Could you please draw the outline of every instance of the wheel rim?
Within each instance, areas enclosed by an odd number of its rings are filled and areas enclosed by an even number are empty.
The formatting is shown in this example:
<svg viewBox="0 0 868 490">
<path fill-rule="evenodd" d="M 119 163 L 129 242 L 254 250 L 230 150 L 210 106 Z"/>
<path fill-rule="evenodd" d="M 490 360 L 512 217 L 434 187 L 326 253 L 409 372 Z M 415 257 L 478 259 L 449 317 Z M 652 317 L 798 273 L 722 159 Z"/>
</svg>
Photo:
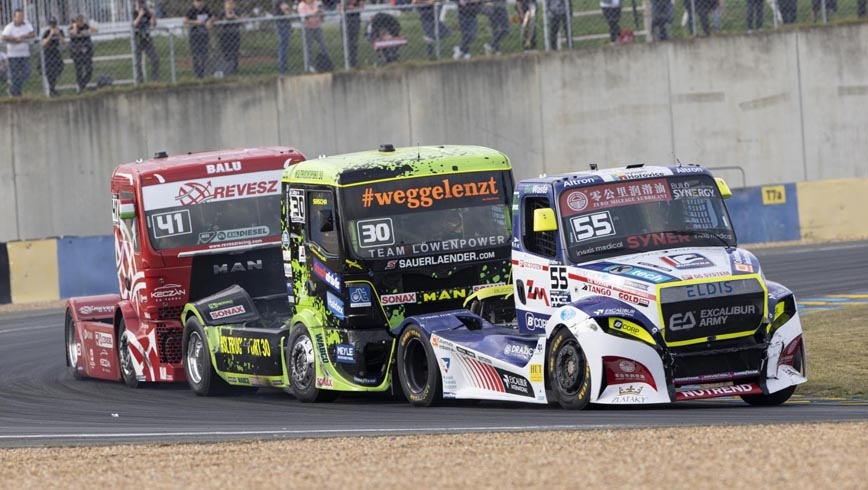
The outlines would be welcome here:
<svg viewBox="0 0 868 490">
<path fill-rule="evenodd" d="M 204 342 L 199 333 L 194 331 L 190 333 L 188 341 L 187 356 L 187 375 L 192 382 L 197 384 L 202 383 L 204 367 L 204 361 L 203 356 L 205 349 Z"/>
<path fill-rule="evenodd" d="M 131 379 L 135 376 L 132 358 L 129 349 L 129 344 L 125 333 L 121 335 L 120 344 L 120 358 L 122 371 L 125 378 Z"/>
<path fill-rule="evenodd" d="M 558 350 L 555 361 L 555 375 L 557 384 L 561 392 L 569 395 L 573 395 L 578 393 L 584 381 L 584 374 L 585 372 L 583 358 L 579 345 L 575 339 L 570 339 L 565 341 L 561 349 Z"/>
<path fill-rule="evenodd" d="M 67 352 L 69 364 L 72 368 L 77 368 L 78 364 L 79 353 L 79 349 L 78 345 L 76 341 L 76 337 L 74 325 L 67 324 L 67 333 L 66 337 L 67 343 Z"/>
<path fill-rule="evenodd" d="M 313 345 L 308 335 L 302 333 L 292 347 L 290 358 L 292 384 L 303 390 L 312 384 L 315 371 Z"/>
<path fill-rule="evenodd" d="M 422 392 L 427 384 L 428 376 L 428 362 L 427 355 L 424 344 L 418 338 L 414 337 L 408 341 L 406 347 L 404 355 L 403 364 L 407 386 L 414 393 L 418 393 Z"/>
</svg>

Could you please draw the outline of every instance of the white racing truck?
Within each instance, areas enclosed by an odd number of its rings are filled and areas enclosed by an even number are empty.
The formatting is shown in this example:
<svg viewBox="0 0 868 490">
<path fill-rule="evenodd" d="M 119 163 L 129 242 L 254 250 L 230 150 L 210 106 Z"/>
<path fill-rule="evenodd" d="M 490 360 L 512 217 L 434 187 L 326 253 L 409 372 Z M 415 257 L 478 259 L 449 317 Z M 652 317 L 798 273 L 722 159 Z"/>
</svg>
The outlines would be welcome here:
<svg viewBox="0 0 868 490">
<path fill-rule="evenodd" d="M 739 247 L 724 201 L 732 195 L 725 182 L 699 166 L 656 167 L 633 165 L 627 167 L 543 177 L 518 183 L 513 201 L 512 284 L 480 290 L 468 302 L 471 308 L 409 317 L 401 324 L 396 361 L 401 387 L 411 403 L 427 407 L 445 398 L 496 400 L 559 404 L 564 408 L 581 409 L 590 404 L 654 404 L 696 399 L 738 396 L 751 405 L 780 405 L 790 398 L 797 385 L 806 381 L 806 361 L 800 321 L 793 293 L 779 284 L 766 279 L 755 256 Z"/>
</svg>

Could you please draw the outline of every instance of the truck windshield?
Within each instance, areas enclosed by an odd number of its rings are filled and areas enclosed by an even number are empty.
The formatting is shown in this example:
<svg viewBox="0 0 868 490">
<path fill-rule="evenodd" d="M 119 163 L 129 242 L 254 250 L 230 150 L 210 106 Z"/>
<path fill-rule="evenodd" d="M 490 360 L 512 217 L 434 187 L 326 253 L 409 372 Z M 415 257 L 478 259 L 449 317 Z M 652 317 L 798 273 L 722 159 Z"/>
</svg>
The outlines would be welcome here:
<svg viewBox="0 0 868 490">
<path fill-rule="evenodd" d="M 280 203 L 279 180 L 281 171 L 270 171 L 161 184 L 143 187 L 143 201 L 150 243 L 155 250 L 186 249 L 210 249 L 260 243 L 269 238 L 276 238 L 280 233 Z"/>
<path fill-rule="evenodd" d="M 501 173 L 475 173 L 383 182 L 346 189 L 344 201 L 345 226 L 352 254 L 359 259 L 371 260 L 468 252 L 474 256 L 461 256 L 460 262 L 489 258 L 483 254 L 491 253 L 492 248 L 509 246 L 510 226 L 508 200 L 511 196 L 511 189 L 506 188 Z"/>
<path fill-rule="evenodd" d="M 574 262 L 584 262 L 622 254 L 689 246 L 736 246 L 736 239 L 724 204 L 714 180 L 709 175 L 693 175 L 602 184 L 589 187 L 565 189 L 558 198 L 562 229 L 566 239 L 568 257 Z"/>
</svg>

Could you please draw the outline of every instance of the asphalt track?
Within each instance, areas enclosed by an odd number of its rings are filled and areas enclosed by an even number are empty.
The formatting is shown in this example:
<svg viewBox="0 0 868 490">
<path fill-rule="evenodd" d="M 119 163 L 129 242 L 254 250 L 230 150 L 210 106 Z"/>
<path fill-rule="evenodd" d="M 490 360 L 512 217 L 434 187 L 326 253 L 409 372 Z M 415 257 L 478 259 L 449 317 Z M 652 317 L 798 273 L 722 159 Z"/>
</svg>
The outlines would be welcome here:
<svg viewBox="0 0 868 490">
<path fill-rule="evenodd" d="M 122 384 L 95 380 L 74 381 L 64 364 L 63 314 L 61 310 L 0 314 L 0 447 L 29 447 L 67 445 L 192 442 L 313 437 L 539 430 L 568 430 L 778 423 L 868 421 L 868 402 L 849 400 L 827 400 L 798 397 L 779 407 L 750 407 L 736 399 L 693 402 L 651 407 L 608 407 L 572 412 L 549 406 L 494 403 L 456 403 L 441 407 L 423 409 L 382 397 L 346 396 L 331 404 L 303 404 L 278 391 L 261 390 L 257 393 L 228 398 L 202 398 L 194 396 L 184 384 L 161 384 L 133 390 Z M 798 298 L 840 297 L 859 302 L 868 290 L 868 242 L 756 249 L 767 278 L 784 283 L 796 292 Z"/>
</svg>

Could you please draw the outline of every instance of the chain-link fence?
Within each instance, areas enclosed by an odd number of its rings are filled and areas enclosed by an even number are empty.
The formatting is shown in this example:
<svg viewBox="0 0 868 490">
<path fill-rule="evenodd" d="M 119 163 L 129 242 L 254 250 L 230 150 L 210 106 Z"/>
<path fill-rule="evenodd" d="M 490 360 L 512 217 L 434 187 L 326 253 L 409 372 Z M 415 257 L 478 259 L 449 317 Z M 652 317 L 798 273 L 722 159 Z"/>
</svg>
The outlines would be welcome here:
<svg viewBox="0 0 868 490">
<path fill-rule="evenodd" d="M 735 34 L 781 28 L 793 23 L 852 21 L 866 16 L 864 0 L 760 0 L 629 0 L 510 0 L 441 2 L 417 0 L 412 4 L 363 4 L 358 0 L 342 0 L 324 5 L 315 0 L 287 6 L 262 15 L 259 8 L 246 12 L 239 9 L 237 18 L 215 8 L 186 17 L 158 18 L 159 12 L 149 10 L 156 23 L 134 28 L 131 20 L 137 17 L 137 6 L 121 0 L 43 0 L 23 3 L 25 17 L 35 19 L 36 38 L 29 41 L 31 75 L 23 83 L 23 93 L 36 96 L 92 89 L 102 86 L 159 82 L 172 84 L 185 79 L 303 73 L 373 67 L 402 62 L 435 60 L 447 58 L 466 59 L 532 50 L 552 50 L 613 44 L 617 45 L 721 34 Z M 6 57 L 7 46 L 0 45 L 0 88 L 11 81 L 21 63 Z M 89 36 L 76 29 L 75 11 L 100 12 L 96 18 L 84 17 L 84 23 L 91 28 Z M 14 2 L 0 0 L 0 18 L 11 23 Z M 204 4 L 195 1 L 189 13 Z M 48 24 L 53 16 L 60 26 Z"/>
</svg>

